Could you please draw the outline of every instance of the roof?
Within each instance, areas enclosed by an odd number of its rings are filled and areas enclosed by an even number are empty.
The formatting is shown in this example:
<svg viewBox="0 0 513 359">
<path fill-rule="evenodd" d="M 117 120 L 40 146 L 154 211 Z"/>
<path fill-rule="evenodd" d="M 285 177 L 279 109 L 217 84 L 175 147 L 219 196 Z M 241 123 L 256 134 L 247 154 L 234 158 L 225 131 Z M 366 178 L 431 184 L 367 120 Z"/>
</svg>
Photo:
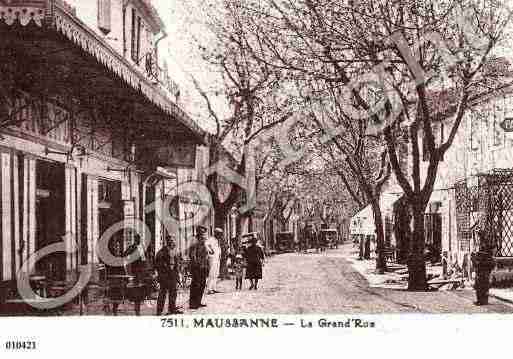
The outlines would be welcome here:
<svg viewBox="0 0 513 359">
<path fill-rule="evenodd" d="M 375 229 L 373 213 L 371 205 L 369 204 L 351 217 L 350 227 L 350 231 L 354 234 L 360 233 L 363 234 L 374 234 L 374 229 Z M 383 193 L 380 197 L 380 208 L 383 216 L 392 212 L 394 203 L 401 198 L 401 194 L 391 193 Z"/>
<path fill-rule="evenodd" d="M 502 88 L 498 90 L 492 90 L 489 88 L 496 88 L 499 79 L 513 78 L 513 70 L 510 61 L 504 57 L 492 58 L 483 66 L 482 73 L 483 78 L 480 84 L 481 89 L 477 89 L 470 95 L 470 105 L 474 106 L 496 96 L 498 92 L 505 94 L 513 93 L 513 87 L 507 84 Z M 455 114 L 457 109 L 459 98 L 459 91 L 453 88 L 436 91 L 432 91 L 427 94 L 428 98 L 428 107 L 435 113 L 434 117 L 438 120 L 442 120 Z"/>
</svg>

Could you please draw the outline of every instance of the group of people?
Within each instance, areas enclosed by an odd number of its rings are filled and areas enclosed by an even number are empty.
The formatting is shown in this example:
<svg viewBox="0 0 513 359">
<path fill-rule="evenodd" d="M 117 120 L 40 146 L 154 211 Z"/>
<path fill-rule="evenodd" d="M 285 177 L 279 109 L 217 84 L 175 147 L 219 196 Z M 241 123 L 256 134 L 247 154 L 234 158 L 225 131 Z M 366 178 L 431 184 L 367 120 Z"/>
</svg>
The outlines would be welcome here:
<svg viewBox="0 0 513 359">
<path fill-rule="evenodd" d="M 189 309 L 197 309 L 206 305 L 201 303 L 204 292 L 208 281 L 208 293 L 213 294 L 218 292 L 216 288 L 220 265 L 221 250 L 218 242 L 218 238 L 222 239 L 223 231 L 220 229 L 215 229 L 215 238 L 207 238 L 207 229 L 203 226 L 198 226 L 196 232 L 196 238 L 189 251 L 191 278 L 189 305 Z M 168 314 L 183 314 L 176 305 L 177 289 L 179 278 L 181 255 L 176 249 L 176 244 L 174 238 L 168 234 L 165 239 L 164 245 L 157 253 L 155 259 L 155 268 L 159 285 L 159 293 L 157 299 L 157 306 L 156 315 L 162 314 L 166 298 L 168 299 Z"/>
<path fill-rule="evenodd" d="M 210 295 L 220 293 L 217 289 L 217 283 L 221 268 L 226 266 L 228 256 L 224 239 L 223 229 L 215 228 L 213 237 L 207 236 L 207 228 L 203 226 L 197 226 L 195 240 L 189 250 L 190 270 L 191 278 L 189 302 L 189 309 L 196 309 L 207 306 L 202 301 L 205 292 Z M 159 293 L 157 299 L 156 315 L 162 315 L 166 298 L 168 299 L 168 314 L 182 314 L 176 303 L 181 256 L 177 250 L 175 241 L 171 235 L 166 235 L 164 246 L 158 252 L 155 259 L 155 268 L 159 285 Z M 254 290 L 258 289 L 258 283 L 262 276 L 262 269 L 265 253 L 254 238 L 247 248 L 240 248 L 231 263 L 234 270 L 236 286 L 236 290 L 242 289 L 243 276 L 251 281 L 250 289 Z"/>
<path fill-rule="evenodd" d="M 262 271 L 265 257 L 263 248 L 257 244 L 258 242 L 256 238 L 252 237 L 249 242 L 249 245 L 245 248 L 239 248 L 233 260 L 232 268 L 235 278 L 235 290 L 243 290 L 243 285 L 244 277 L 250 280 L 250 285 L 249 290 L 257 290 L 259 281 L 262 277 Z"/>
</svg>

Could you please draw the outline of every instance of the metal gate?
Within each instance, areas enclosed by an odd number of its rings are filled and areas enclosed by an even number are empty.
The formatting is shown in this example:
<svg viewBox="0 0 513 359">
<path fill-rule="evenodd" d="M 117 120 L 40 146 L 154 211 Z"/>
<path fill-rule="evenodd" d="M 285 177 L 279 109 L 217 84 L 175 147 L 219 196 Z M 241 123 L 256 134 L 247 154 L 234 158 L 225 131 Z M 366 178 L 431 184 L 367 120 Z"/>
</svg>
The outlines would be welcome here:
<svg viewBox="0 0 513 359">
<path fill-rule="evenodd" d="M 479 239 L 477 235 L 479 229 L 484 229 L 486 243 L 482 243 L 482 247 L 491 248 L 494 256 L 499 257 L 513 257 L 513 170 L 494 170 L 486 174 L 480 174 L 472 178 L 473 185 L 469 185 L 471 181 L 469 180 L 455 184 L 457 236 L 460 250 L 465 251 L 476 251 L 480 249 Z"/>
</svg>

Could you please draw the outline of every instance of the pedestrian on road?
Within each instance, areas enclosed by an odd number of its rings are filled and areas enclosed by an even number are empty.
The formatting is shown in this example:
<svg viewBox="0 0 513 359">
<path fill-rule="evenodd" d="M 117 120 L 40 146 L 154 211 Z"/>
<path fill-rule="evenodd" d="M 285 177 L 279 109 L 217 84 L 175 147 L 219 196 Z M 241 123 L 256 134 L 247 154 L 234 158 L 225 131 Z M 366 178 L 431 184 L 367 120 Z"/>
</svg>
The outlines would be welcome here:
<svg viewBox="0 0 513 359">
<path fill-rule="evenodd" d="M 233 269 L 235 277 L 236 288 L 234 289 L 238 290 L 242 290 L 242 287 L 244 275 L 246 264 L 245 264 L 243 256 L 241 254 L 237 254 L 234 263 Z"/>
<path fill-rule="evenodd" d="M 206 244 L 208 252 L 209 268 L 209 273 L 207 283 L 207 293 L 208 295 L 219 293 L 217 290 L 217 283 L 220 271 L 221 257 L 221 249 L 219 239 L 222 239 L 223 233 L 222 229 L 216 228 L 214 232 L 214 237 L 210 237 L 206 240 Z"/>
<path fill-rule="evenodd" d="M 183 314 L 176 306 L 178 276 L 178 270 L 181 259 L 176 249 L 176 244 L 172 236 L 168 235 L 167 234 L 164 247 L 157 253 L 155 261 L 155 270 L 157 271 L 159 286 L 160 288 L 157 300 L 157 311 L 156 313 L 159 317 L 162 313 L 166 297 L 168 295 L 168 308 L 169 314 Z"/>
<path fill-rule="evenodd" d="M 196 242 L 191 246 L 189 257 L 190 257 L 191 275 L 192 276 L 190 290 L 189 307 L 192 309 L 197 309 L 201 307 L 205 307 L 207 305 L 201 304 L 206 285 L 207 278 L 209 274 L 209 258 L 208 260 L 209 253 L 205 242 L 206 240 L 206 236 L 207 228 L 203 226 L 198 226 L 197 231 Z"/>
<path fill-rule="evenodd" d="M 249 289 L 258 290 L 258 282 L 262 277 L 262 269 L 264 261 L 264 254 L 262 248 L 257 244 L 257 240 L 254 236 L 250 240 L 250 244 L 245 252 L 245 256 L 247 265 L 246 272 L 246 278 L 250 280 L 251 284 Z"/>
</svg>

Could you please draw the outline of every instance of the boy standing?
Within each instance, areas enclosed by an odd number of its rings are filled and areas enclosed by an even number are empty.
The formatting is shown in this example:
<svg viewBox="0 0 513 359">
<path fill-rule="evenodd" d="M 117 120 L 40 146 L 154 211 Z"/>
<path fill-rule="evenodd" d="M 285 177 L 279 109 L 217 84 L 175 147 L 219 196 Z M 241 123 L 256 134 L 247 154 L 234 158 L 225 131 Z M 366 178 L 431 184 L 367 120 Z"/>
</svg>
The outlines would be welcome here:
<svg viewBox="0 0 513 359">
<path fill-rule="evenodd" d="M 237 254 L 235 259 L 234 266 L 234 271 L 236 287 L 235 289 L 238 290 L 242 290 L 242 285 L 245 272 L 245 265 L 243 257 L 241 254 Z"/>
</svg>

